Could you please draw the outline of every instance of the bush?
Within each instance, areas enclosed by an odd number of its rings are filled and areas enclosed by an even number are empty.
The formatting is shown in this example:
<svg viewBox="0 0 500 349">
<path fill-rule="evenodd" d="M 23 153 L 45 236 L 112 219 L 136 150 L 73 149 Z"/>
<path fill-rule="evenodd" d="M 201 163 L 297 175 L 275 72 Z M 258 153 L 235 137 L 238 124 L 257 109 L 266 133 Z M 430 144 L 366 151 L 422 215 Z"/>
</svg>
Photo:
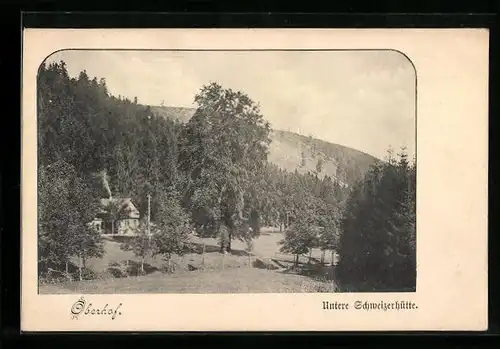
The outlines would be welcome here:
<svg viewBox="0 0 500 349">
<path fill-rule="evenodd" d="M 128 277 L 127 268 L 119 263 L 115 262 L 110 262 L 107 271 L 107 275 L 113 278 L 121 278 Z"/>
<path fill-rule="evenodd" d="M 82 271 L 82 280 L 93 280 L 97 278 L 98 274 L 94 271 L 88 268 L 83 268 Z M 75 280 L 79 280 L 80 275 L 79 271 L 76 271 L 73 275 L 73 279 Z"/>
</svg>

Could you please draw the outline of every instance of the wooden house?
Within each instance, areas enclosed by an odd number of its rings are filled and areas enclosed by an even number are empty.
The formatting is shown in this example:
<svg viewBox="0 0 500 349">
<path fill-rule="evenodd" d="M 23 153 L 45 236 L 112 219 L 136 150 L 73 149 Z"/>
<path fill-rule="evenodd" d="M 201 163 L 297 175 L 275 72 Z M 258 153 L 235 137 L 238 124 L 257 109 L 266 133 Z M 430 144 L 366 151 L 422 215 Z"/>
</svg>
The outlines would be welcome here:
<svg viewBox="0 0 500 349">
<path fill-rule="evenodd" d="M 140 213 L 139 211 L 130 198 L 108 198 L 104 199 L 101 199 L 101 209 L 91 223 L 97 231 L 104 235 L 110 235 L 133 236 L 137 234 L 137 230 L 139 226 Z"/>
</svg>

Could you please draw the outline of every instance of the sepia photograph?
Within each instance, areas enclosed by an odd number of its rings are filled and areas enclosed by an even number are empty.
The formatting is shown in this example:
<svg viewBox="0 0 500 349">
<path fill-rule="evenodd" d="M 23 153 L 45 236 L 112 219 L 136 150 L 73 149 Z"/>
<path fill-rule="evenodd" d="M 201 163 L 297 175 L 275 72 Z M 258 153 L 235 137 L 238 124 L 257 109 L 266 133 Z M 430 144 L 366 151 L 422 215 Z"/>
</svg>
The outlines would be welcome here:
<svg viewBox="0 0 500 349">
<path fill-rule="evenodd" d="M 416 70 L 407 56 L 395 50 L 251 51 L 179 51 L 63 50 L 50 55 L 39 67 L 37 82 L 38 156 L 38 275 L 40 293 L 216 293 L 415 292 L 416 288 Z"/>
<path fill-rule="evenodd" d="M 21 329 L 30 332 L 61 331 L 169 331 L 402 331 L 485 330 L 488 326 L 488 106 L 489 32 L 481 29 L 58 29 L 26 29 L 23 34 L 22 109 L 22 150 Z"/>
</svg>

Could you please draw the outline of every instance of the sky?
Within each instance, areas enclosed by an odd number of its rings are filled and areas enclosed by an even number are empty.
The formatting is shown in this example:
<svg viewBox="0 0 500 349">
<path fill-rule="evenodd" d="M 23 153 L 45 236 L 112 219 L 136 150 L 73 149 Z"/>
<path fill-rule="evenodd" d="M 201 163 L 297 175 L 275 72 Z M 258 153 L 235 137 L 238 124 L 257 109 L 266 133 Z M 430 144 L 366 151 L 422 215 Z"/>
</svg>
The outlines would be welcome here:
<svg viewBox="0 0 500 349">
<path fill-rule="evenodd" d="M 84 69 L 90 77 L 105 78 L 110 94 L 128 97 L 131 101 L 135 97 L 143 104 L 183 107 L 195 107 L 194 97 L 201 87 L 211 82 L 216 82 L 227 88 L 244 92 L 253 100 L 259 103 L 262 114 L 274 129 L 286 130 L 351 147 L 381 158 L 386 157 L 388 147 L 398 150 L 404 145 L 411 157 L 415 151 L 415 104 L 416 94 L 415 71 L 410 61 L 398 51 L 239 51 L 73 51 L 56 51 L 46 62 L 65 60 L 70 76 L 75 77 Z"/>
</svg>

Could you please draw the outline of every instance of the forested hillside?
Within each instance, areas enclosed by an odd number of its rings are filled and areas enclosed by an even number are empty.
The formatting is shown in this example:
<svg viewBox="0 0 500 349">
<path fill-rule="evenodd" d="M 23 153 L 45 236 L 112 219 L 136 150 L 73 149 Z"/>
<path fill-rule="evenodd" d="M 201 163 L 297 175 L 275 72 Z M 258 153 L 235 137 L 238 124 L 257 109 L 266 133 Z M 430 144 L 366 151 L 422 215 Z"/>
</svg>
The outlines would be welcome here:
<svg viewBox="0 0 500 349">
<path fill-rule="evenodd" d="M 275 130 L 270 134 L 271 142 L 269 149 L 268 161 L 289 172 L 297 171 L 302 174 L 310 172 L 316 172 L 320 178 L 328 176 L 342 185 L 351 186 L 362 178 L 371 165 L 378 163 L 380 160 L 370 155 L 348 147 L 301 135 L 292 132 L 280 130 Z M 151 110 L 155 115 L 184 123 L 188 121 L 197 110 L 193 108 L 188 108 L 164 106 L 151 106 Z"/>
</svg>

